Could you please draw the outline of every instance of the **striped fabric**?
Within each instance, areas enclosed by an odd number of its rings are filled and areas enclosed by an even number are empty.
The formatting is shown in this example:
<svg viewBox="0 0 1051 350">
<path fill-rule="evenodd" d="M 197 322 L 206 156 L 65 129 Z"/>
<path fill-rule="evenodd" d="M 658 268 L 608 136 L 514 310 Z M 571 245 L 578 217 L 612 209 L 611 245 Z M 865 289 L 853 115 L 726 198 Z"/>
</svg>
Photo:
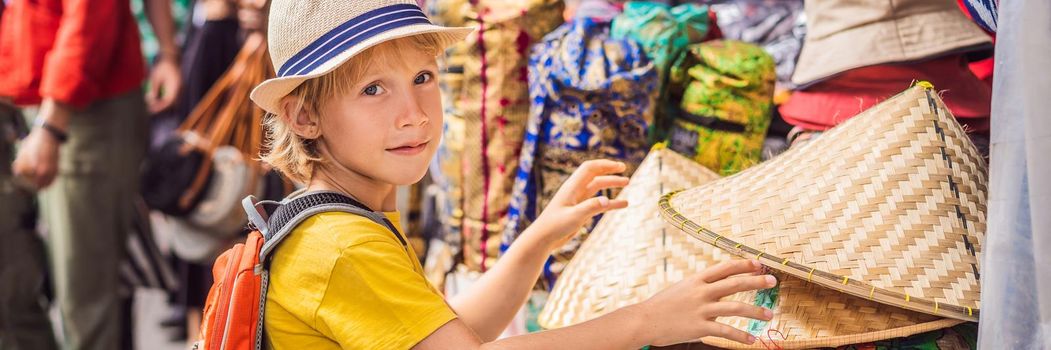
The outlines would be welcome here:
<svg viewBox="0 0 1051 350">
<path fill-rule="evenodd" d="M 126 243 L 126 257 L 120 268 L 120 275 L 122 294 L 131 295 L 136 288 L 159 289 L 168 292 L 173 292 L 179 288 L 179 282 L 173 269 L 169 264 L 165 256 L 160 250 L 154 238 L 154 234 L 149 221 L 149 213 L 144 202 L 140 199 L 135 202 L 136 210 L 133 226 L 130 231 Z"/>
<path fill-rule="evenodd" d="M 997 16 L 998 0 L 960 0 L 974 22 L 980 26 L 986 31 L 994 33 L 997 31 Z"/>
<path fill-rule="evenodd" d="M 410 4 L 398 4 L 377 9 L 355 17 L 334 28 L 317 39 L 302 50 L 294 55 L 282 65 L 278 73 L 278 77 L 282 77 L 306 74 L 353 46 L 377 35 L 399 27 L 416 24 L 431 24 L 427 17 L 417 6 Z"/>
</svg>

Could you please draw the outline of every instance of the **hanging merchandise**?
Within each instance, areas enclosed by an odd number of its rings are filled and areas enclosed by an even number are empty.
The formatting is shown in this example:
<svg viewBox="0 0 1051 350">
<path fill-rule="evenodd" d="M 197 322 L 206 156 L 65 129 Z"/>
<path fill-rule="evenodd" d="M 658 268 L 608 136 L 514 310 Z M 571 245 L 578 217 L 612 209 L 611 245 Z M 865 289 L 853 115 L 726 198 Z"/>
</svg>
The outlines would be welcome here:
<svg viewBox="0 0 1051 350">
<path fill-rule="evenodd" d="M 439 192 L 434 184 L 431 176 L 424 176 L 420 181 L 408 186 L 398 186 L 397 191 L 397 209 L 401 214 L 401 225 L 404 229 L 404 235 L 407 242 L 414 250 L 417 257 L 426 258 L 429 250 L 431 241 L 441 232 L 440 225 L 435 210 L 435 206 L 437 198 L 436 192 Z M 425 259 L 421 259 L 421 265 Z"/>
<path fill-rule="evenodd" d="M 717 15 L 718 26 L 722 31 L 725 39 L 742 41 L 760 46 L 773 57 L 776 67 L 778 85 L 792 89 L 791 78 L 806 32 L 805 17 L 803 13 L 803 0 L 739 0 L 711 5 L 711 11 Z"/>
<path fill-rule="evenodd" d="M 500 252 L 499 234 L 506 225 L 508 204 L 528 115 L 529 101 L 526 72 L 529 46 L 562 23 L 563 2 L 558 0 L 483 0 L 473 1 L 438 1 L 431 5 L 439 24 L 478 27 L 464 42 L 450 47 L 451 56 L 444 59 L 449 63 L 442 77 L 459 76 L 457 82 L 444 84 L 446 89 L 443 93 L 452 106 L 446 116 L 454 126 L 463 123 L 462 152 L 456 155 L 445 141 L 441 167 L 460 166 L 460 171 L 445 173 L 450 193 L 460 193 L 460 203 L 454 202 L 456 195 L 448 196 L 453 212 L 462 213 L 458 229 L 461 233 L 463 262 L 473 271 L 483 271 L 494 264 Z M 454 133 L 460 129 L 447 130 Z"/>
<path fill-rule="evenodd" d="M 596 22 L 589 19 L 576 19 L 552 32 L 533 48 L 529 68 L 529 91 L 532 102 L 526 137 L 523 146 L 511 204 L 509 224 L 504 233 L 504 244 L 509 245 L 538 215 L 566 178 L 585 160 L 603 158 L 624 161 L 627 165 L 626 175 L 630 175 L 646 155 L 648 148 L 645 131 L 651 120 L 657 82 L 656 72 L 637 44 L 629 40 L 619 40 L 608 37 L 609 24 Z M 548 271 L 558 272 L 557 265 L 565 263 L 583 237 L 579 236 L 554 254 L 556 267 Z"/>
<path fill-rule="evenodd" d="M 661 144 L 656 144 L 633 175 L 630 182 L 620 193 L 618 199 L 628 200 L 628 207 L 605 214 L 561 274 L 540 314 L 539 325 L 548 329 L 561 328 L 593 319 L 620 308 L 641 302 L 677 281 L 701 271 L 714 263 L 729 259 L 733 256 L 680 233 L 676 227 L 664 222 L 660 217 L 654 196 L 697 186 L 718 179 L 718 175 L 701 165 L 666 148 Z"/>
<path fill-rule="evenodd" d="M 675 84 L 682 84 L 686 86 L 681 103 L 682 112 L 669 129 L 670 148 L 697 161 L 722 175 L 730 175 L 759 162 L 764 139 L 771 120 L 771 110 L 775 79 L 775 66 L 771 56 L 758 46 L 737 41 L 712 41 L 688 47 L 688 51 L 672 67 L 670 80 Z"/>
<path fill-rule="evenodd" d="M 810 347 L 821 341 L 828 347 L 840 342 L 821 338 L 864 331 L 867 338 L 851 337 L 838 345 L 883 339 L 907 334 L 874 329 L 874 325 L 905 328 L 906 322 L 923 322 L 906 329 L 922 333 L 921 323 L 937 322 L 941 324 L 979 320 L 980 272 L 979 259 L 986 226 L 987 165 L 930 83 L 922 82 L 804 144 L 790 149 L 776 158 L 735 175 L 692 189 L 662 196 L 659 203 L 663 219 L 693 237 L 740 257 L 757 259 L 781 276 L 782 289 L 789 282 L 803 287 L 808 281 L 827 296 L 836 291 L 856 300 L 806 311 L 812 304 L 805 302 L 788 303 L 783 289 L 778 295 L 756 296 L 765 305 L 774 304 L 775 320 L 765 325 L 733 320 L 733 326 L 762 333 L 775 330 L 784 338 L 776 343 L 784 347 Z M 712 341 L 715 346 L 733 346 L 727 341 Z M 824 323 L 844 323 L 838 326 L 816 327 Z M 805 291 L 808 298 L 819 290 Z M 853 314 L 851 323 L 842 315 Z"/>
<path fill-rule="evenodd" d="M 424 263 L 425 277 L 434 285 L 440 288 L 445 285 L 445 277 L 457 264 L 457 257 L 462 253 L 463 239 L 461 226 L 463 218 L 462 201 L 463 197 L 462 188 L 462 163 L 464 131 L 464 120 L 456 115 L 450 101 L 445 99 L 451 86 L 462 77 L 462 65 L 458 73 L 450 72 L 448 59 L 455 56 L 449 55 L 440 76 L 439 83 L 443 93 L 444 118 L 442 139 L 434 160 L 430 165 L 429 172 L 435 191 L 433 192 L 436 215 L 440 226 L 428 244 L 429 248 Z"/>
<path fill-rule="evenodd" d="M 657 99 L 654 122 L 651 126 L 651 140 L 663 140 L 672 120 L 676 119 L 678 114 L 678 102 L 681 98 L 682 87 L 669 84 L 668 77 L 671 66 L 686 49 L 688 45 L 702 42 L 709 35 L 709 7 L 695 4 L 685 4 L 673 7 L 661 2 L 631 1 L 624 4 L 624 11 L 612 21 L 611 37 L 615 39 L 634 40 L 640 44 L 654 64 L 659 78 L 659 93 Z"/>
<path fill-rule="evenodd" d="M 424 260 L 425 275 L 432 284 L 441 289 L 445 286 L 445 275 L 454 269 L 463 247 L 462 225 L 464 220 L 463 203 L 463 166 L 462 159 L 464 152 L 465 122 L 456 102 L 463 92 L 464 70 L 465 62 L 471 58 L 471 46 L 465 41 L 447 45 L 444 55 L 439 56 L 439 87 L 441 91 L 444 118 L 442 138 L 434 159 L 429 167 L 429 174 L 437 190 L 435 196 L 435 204 L 440 227 L 439 231 L 428 244 L 430 248 Z M 436 24 L 452 27 L 466 27 L 471 16 L 471 7 L 468 0 L 439 0 L 427 2 L 425 9 Z"/>
</svg>

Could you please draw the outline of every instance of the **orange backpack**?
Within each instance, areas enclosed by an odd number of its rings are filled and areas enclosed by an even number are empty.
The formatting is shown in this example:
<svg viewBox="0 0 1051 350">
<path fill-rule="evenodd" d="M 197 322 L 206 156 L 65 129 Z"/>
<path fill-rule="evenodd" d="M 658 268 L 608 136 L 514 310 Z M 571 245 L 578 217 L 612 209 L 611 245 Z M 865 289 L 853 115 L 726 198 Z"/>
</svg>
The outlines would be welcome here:
<svg viewBox="0 0 1051 350">
<path fill-rule="evenodd" d="M 213 267 L 214 282 L 207 296 L 199 338 L 192 349 L 215 350 L 232 350 L 263 349 L 263 321 L 269 278 L 269 260 L 274 250 L 294 229 L 301 222 L 318 213 L 338 211 L 366 217 L 390 229 L 404 246 L 405 241 L 390 221 L 381 213 L 373 211 L 350 197 L 334 192 L 313 192 L 299 197 L 281 202 L 267 201 L 256 202 L 254 196 L 248 196 L 242 202 L 249 219 L 249 227 L 253 229 L 244 243 L 239 243 L 219 256 Z M 272 215 L 268 215 L 267 205 L 274 207 Z"/>
</svg>

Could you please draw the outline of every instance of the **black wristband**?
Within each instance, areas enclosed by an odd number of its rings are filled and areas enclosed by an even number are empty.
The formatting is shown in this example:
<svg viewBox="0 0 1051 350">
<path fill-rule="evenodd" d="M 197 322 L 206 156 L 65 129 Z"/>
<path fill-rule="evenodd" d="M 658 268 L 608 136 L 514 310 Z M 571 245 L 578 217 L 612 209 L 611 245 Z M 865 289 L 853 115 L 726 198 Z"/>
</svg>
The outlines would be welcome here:
<svg viewBox="0 0 1051 350">
<path fill-rule="evenodd" d="M 37 123 L 39 127 L 46 131 L 60 143 L 64 143 L 67 141 L 68 137 L 67 133 L 52 125 L 46 122 L 42 121 Z"/>
</svg>

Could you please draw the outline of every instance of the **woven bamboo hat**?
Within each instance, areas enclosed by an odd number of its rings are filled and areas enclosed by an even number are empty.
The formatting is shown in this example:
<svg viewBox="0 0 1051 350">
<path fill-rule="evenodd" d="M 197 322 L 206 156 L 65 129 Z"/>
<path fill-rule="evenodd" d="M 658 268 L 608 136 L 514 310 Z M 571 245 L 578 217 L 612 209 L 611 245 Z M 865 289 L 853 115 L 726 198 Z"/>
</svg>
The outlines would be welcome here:
<svg viewBox="0 0 1051 350">
<path fill-rule="evenodd" d="M 976 322 L 979 314 L 979 246 L 984 239 L 987 165 L 929 83 L 921 83 L 830 130 L 817 139 L 731 177 L 689 190 L 662 196 L 659 203 L 662 217 L 692 236 L 738 256 L 760 259 L 764 264 L 796 278 L 857 297 L 926 314 Z"/>
<path fill-rule="evenodd" d="M 268 38 L 270 53 L 277 76 L 262 83 L 251 92 L 251 99 L 267 112 L 274 113 L 279 109 L 278 102 L 306 80 L 326 74 L 366 49 L 387 41 L 427 33 L 436 33 L 439 40 L 440 49 L 459 41 L 472 32 L 472 28 L 445 27 L 432 24 L 414 0 L 377 0 L 361 1 L 327 0 L 304 1 L 298 0 L 272 0 L 270 7 Z"/>
<path fill-rule="evenodd" d="M 866 343 L 905 337 L 954 326 L 966 321 L 950 318 L 945 318 L 900 308 L 853 296 L 774 270 L 778 285 L 774 288 L 758 291 L 738 293 L 724 299 L 767 307 L 774 311 L 774 318 L 768 322 L 736 317 L 722 317 L 716 320 L 749 333 L 759 339 L 753 344 L 747 345 L 716 337 L 703 338 L 702 342 L 719 348 L 736 349 L 804 349 L 838 347 L 846 345 Z"/>
<path fill-rule="evenodd" d="M 718 179 L 718 175 L 699 164 L 658 144 L 646 157 L 633 174 L 628 186 L 622 189 L 617 198 L 629 200 L 627 208 L 605 214 L 584 242 L 557 281 L 549 298 L 538 318 L 539 325 L 546 328 L 559 328 L 592 319 L 621 307 L 641 302 L 667 286 L 707 267 L 713 262 L 728 259 L 733 256 L 680 233 L 677 229 L 661 221 L 654 195 L 696 186 Z"/>
<path fill-rule="evenodd" d="M 660 220 L 654 195 L 696 186 L 716 180 L 719 176 L 697 163 L 659 145 L 647 156 L 619 196 L 629 201 L 628 208 L 604 215 L 556 284 L 538 320 L 543 328 L 556 328 L 568 326 L 596 318 L 619 308 L 643 301 L 668 286 L 721 261 L 732 259 L 733 255 L 714 246 L 677 232 L 678 228 Z M 768 346 L 787 348 L 829 347 L 902 337 L 951 326 L 964 321 L 938 317 L 878 303 L 819 286 L 783 273 L 775 273 L 779 281 L 777 288 L 758 293 L 740 293 L 730 296 L 732 300 L 769 307 L 776 312 L 772 322 L 760 322 L 739 318 L 724 318 L 719 321 L 750 332 L 763 341 L 749 346 L 719 338 L 704 338 L 705 343 L 724 348 L 751 348 L 764 349 Z"/>
</svg>

